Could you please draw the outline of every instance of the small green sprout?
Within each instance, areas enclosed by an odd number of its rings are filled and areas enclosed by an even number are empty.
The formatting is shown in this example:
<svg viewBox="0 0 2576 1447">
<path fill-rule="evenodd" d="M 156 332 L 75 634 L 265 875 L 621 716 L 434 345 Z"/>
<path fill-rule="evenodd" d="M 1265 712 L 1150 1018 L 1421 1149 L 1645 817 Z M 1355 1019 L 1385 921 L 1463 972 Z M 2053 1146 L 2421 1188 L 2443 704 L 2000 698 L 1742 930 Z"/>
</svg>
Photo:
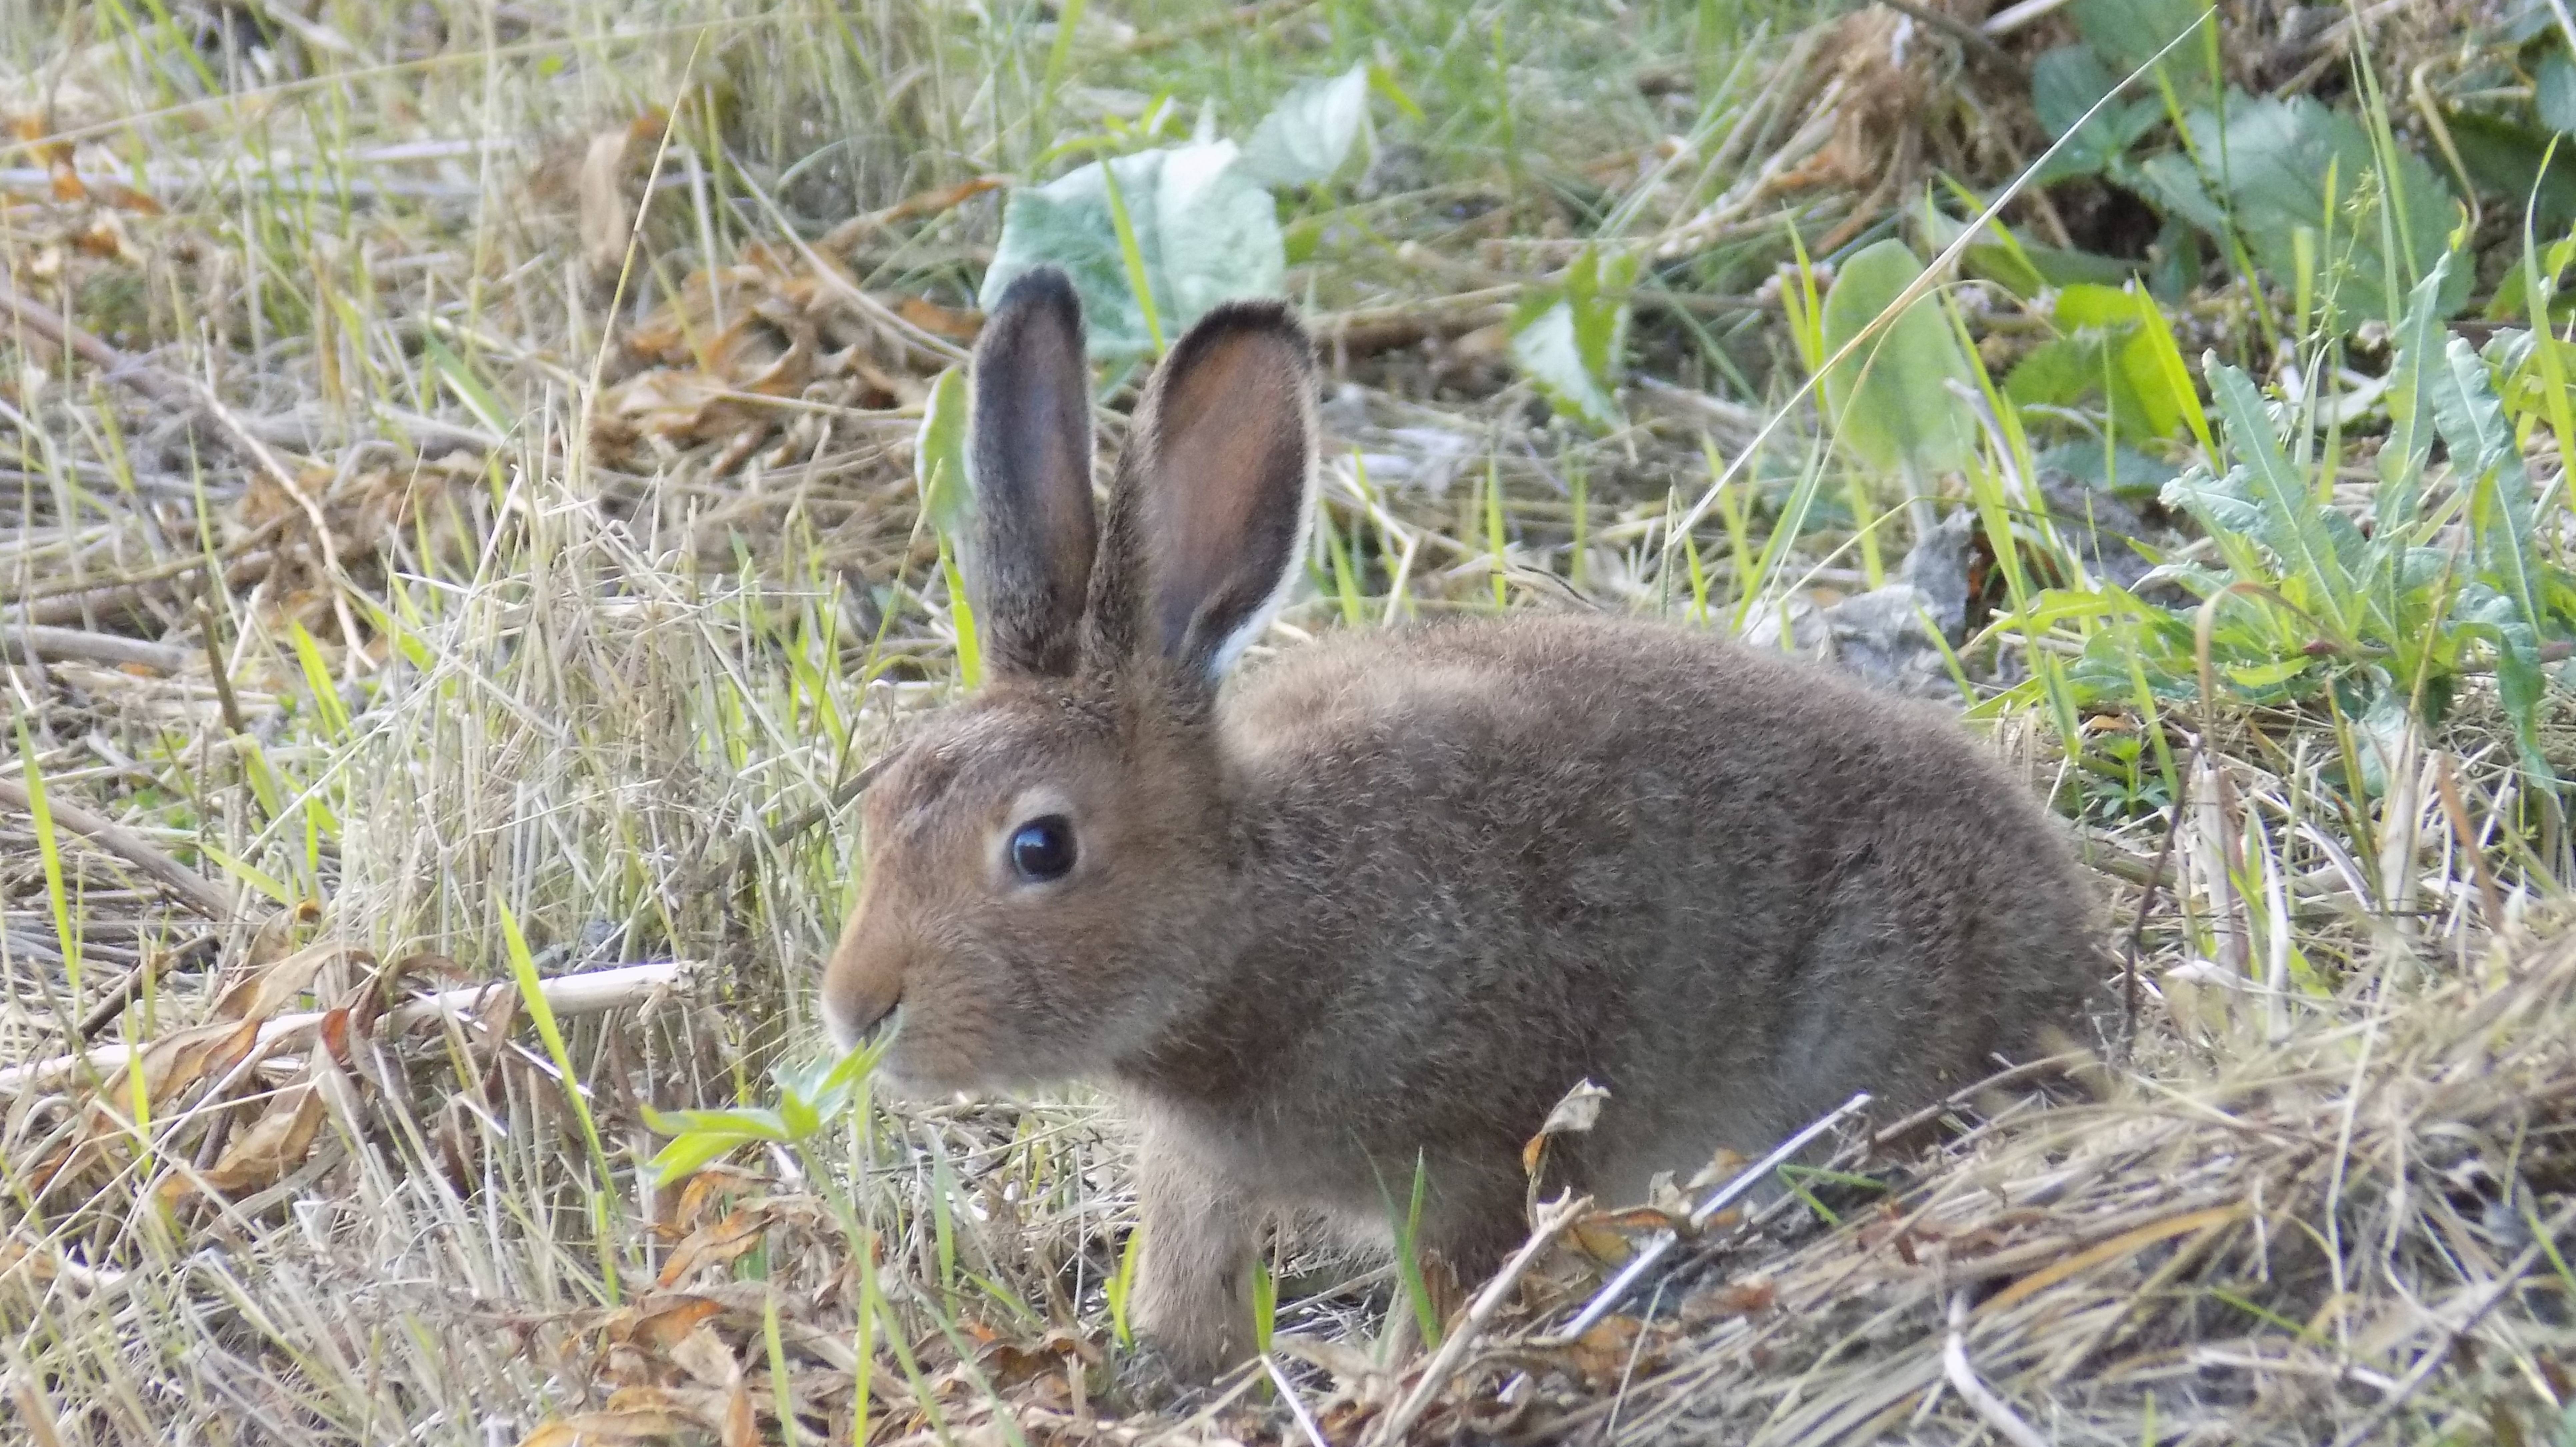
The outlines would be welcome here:
<svg viewBox="0 0 2576 1447">
<path fill-rule="evenodd" d="M 754 1142 L 793 1146 L 802 1143 L 850 1111 L 862 1083 L 877 1064 L 890 1040 L 890 1035 L 834 1059 L 773 1067 L 772 1077 L 780 1090 L 776 1107 L 744 1107 L 717 1110 L 643 1111 L 649 1128 L 672 1139 L 649 1162 L 659 1185 L 669 1186 L 740 1147 Z"/>
</svg>

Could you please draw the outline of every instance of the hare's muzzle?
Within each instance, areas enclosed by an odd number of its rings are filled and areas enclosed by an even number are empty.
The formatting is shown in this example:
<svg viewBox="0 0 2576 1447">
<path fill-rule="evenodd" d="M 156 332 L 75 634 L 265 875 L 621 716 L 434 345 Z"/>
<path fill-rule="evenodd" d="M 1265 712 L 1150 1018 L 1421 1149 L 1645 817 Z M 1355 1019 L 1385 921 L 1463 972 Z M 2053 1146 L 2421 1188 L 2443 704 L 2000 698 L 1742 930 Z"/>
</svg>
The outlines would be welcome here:
<svg viewBox="0 0 2576 1447">
<path fill-rule="evenodd" d="M 870 927 L 868 903 L 863 899 L 848 921 L 825 968 L 822 989 L 823 1014 L 837 1048 L 851 1049 L 894 1013 L 903 995 L 900 952 L 887 946 Z"/>
</svg>

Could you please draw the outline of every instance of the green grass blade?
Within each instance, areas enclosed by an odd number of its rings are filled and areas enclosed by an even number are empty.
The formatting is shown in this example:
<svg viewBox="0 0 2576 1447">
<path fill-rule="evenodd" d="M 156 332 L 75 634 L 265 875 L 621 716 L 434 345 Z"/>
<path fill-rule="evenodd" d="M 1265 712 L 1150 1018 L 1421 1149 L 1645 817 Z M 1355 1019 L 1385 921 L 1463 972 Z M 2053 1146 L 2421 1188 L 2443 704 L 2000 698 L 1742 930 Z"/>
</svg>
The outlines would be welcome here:
<svg viewBox="0 0 2576 1447">
<path fill-rule="evenodd" d="M 552 1007 L 547 998 L 531 952 L 508 902 L 495 896 L 492 902 L 501 922 L 509 965 L 523 1004 L 562 1080 L 565 1095 L 581 1129 L 595 1178 L 589 1193 L 603 1288 L 609 1304 L 616 1305 L 621 1298 L 613 1235 L 606 1207 L 614 1180 L 599 1132 Z"/>
</svg>

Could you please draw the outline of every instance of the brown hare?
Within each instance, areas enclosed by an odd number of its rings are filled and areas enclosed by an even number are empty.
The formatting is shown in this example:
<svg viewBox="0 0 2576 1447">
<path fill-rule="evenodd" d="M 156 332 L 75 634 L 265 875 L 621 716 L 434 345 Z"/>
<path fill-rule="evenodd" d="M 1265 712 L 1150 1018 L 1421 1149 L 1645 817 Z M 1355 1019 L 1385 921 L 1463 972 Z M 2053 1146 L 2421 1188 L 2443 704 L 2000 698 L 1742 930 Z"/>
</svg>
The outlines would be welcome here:
<svg viewBox="0 0 2576 1447">
<path fill-rule="evenodd" d="M 1385 1239 L 1390 1208 L 1427 1172 L 1419 1241 L 1467 1279 L 1490 1270 L 1524 1232 L 1521 1148 L 1565 1091 L 1587 1077 L 1611 1092 L 1597 1126 L 1558 1153 L 1569 1181 L 1610 1199 L 1641 1199 L 1653 1171 L 1701 1166 L 1719 1146 L 1754 1155 L 1863 1087 L 1902 1110 L 1972 1082 L 2078 1012 L 2093 971 L 2087 896 L 2058 832 L 2022 785 L 1940 714 L 1704 633 L 1645 621 L 1526 614 L 1334 637 L 1226 681 L 1303 561 L 1317 469 L 1310 340 L 1283 305 L 1238 302 L 1215 309 L 1178 342 L 1146 388 L 1106 506 L 1095 521 L 1089 383 L 1078 300 L 1061 273 L 1035 271 L 1008 288 L 975 351 L 971 454 L 979 521 L 965 562 L 992 681 L 909 737 L 865 796 L 865 889 L 825 971 L 823 1006 L 844 1044 L 899 1018 L 883 1067 L 901 1089 L 945 1093 L 1088 1079 L 1124 1100 L 1140 1130 L 1138 1326 L 1181 1371 L 1202 1376 L 1250 1352 L 1250 1268 L 1265 1219 L 1300 1210 Z"/>
</svg>

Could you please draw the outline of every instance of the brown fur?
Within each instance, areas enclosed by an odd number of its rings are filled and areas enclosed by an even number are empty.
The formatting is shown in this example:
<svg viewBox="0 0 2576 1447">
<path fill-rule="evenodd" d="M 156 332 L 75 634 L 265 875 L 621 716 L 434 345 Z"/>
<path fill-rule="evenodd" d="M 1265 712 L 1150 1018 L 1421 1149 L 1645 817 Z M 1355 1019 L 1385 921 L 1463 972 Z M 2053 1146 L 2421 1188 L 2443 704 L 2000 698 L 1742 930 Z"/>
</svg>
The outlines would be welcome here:
<svg viewBox="0 0 2576 1447">
<path fill-rule="evenodd" d="M 1234 307 L 1208 325 L 1278 344 L 1177 349 L 1169 369 L 1189 381 L 1192 356 L 1235 356 L 1223 406 L 1183 423 L 1259 439 L 1248 446 L 1148 430 L 1143 457 L 1200 459 L 1188 477 L 1131 458 L 1114 490 L 1080 663 L 1060 673 L 1015 672 L 929 723 L 880 778 L 867 803 L 868 887 L 828 968 L 824 999 L 837 1031 L 853 1036 L 901 1006 L 887 1066 L 901 1084 L 943 1092 L 1091 1078 L 1130 1101 L 1141 1129 L 1142 1327 L 1188 1369 L 1210 1370 L 1248 1349 L 1247 1271 L 1264 1217 L 1302 1207 L 1378 1236 L 1423 1161 L 1430 1184 L 1422 1241 L 1470 1277 L 1489 1269 L 1522 1232 L 1519 1149 L 1565 1090 L 1587 1077 L 1613 1093 L 1597 1128 L 1560 1153 L 1569 1178 L 1611 1198 L 1637 1198 L 1655 1169 L 1691 1170 L 1722 1146 L 1753 1154 L 1865 1086 L 1898 1112 L 1968 1083 L 2075 1014 L 2091 968 L 2090 916 L 2078 874 L 2029 793 L 1944 717 L 1814 669 L 1673 626 L 1593 618 L 1520 616 L 1337 638 L 1258 669 L 1221 696 L 1206 666 L 1211 641 L 1257 620 L 1257 584 L 1297 562 L 1296 526 L 1280 527 L 1277 498 L 1303 500 L 1309 441 L 1302 335 L 1279 309 Z M 1073 820 L 1079 858 L 1065 879 L 1030 884 L 1011 871 L 1010 833 L 1041 813 Z M 1166 534 L 1183 512 L 1254 539 L 1230 565 L 1206 533 Z M 1151 494 L 1181 486 L 1262 491 L 1171 509 Z M 1212 576 L 1158 600 L 1175 549 Z M 1177 628 L 1100 630 L 1124 617 L 1192 620 Z M 1293 426 L 1298 458 L 1283 476 L 1276 436 Z"/>
</svg>

